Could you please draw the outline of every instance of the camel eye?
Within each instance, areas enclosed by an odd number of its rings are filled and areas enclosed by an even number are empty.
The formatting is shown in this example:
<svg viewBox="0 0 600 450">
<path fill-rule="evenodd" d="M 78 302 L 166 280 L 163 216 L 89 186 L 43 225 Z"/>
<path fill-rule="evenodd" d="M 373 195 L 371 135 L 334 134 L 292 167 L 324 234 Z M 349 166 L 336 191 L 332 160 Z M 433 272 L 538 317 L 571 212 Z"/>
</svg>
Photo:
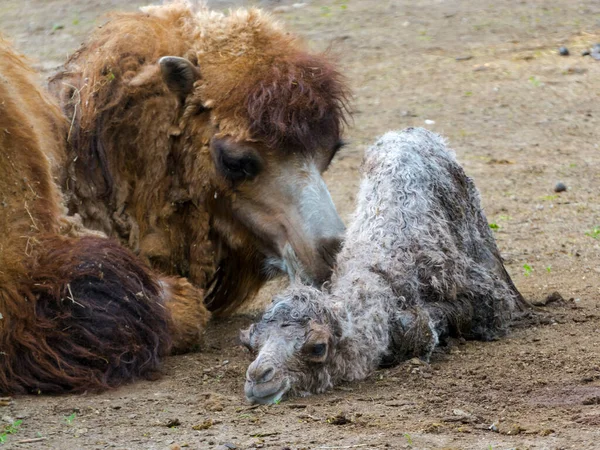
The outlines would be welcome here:
<svg viewBox="0 0 600 450">
<path fill-rule="evenodd" d="M 254 178 L 261 170 L 261 163 L 259 158 L 251 148 L 247 148 L 225 140 L 213 140 L 213 153 L 216 166 L 219 172 L 227 179 L 232 182 L 237 182 Z"/>
<path fill-rule="evenodd" d="M 326 171 L 329 167 L 333 160 L 336 155 L 341 148 L 347 145 L 345 141 L 340 140 L 333 146 L 328 155 L 324 165 L 323 167 L 323 171 Z"/>
</svg>

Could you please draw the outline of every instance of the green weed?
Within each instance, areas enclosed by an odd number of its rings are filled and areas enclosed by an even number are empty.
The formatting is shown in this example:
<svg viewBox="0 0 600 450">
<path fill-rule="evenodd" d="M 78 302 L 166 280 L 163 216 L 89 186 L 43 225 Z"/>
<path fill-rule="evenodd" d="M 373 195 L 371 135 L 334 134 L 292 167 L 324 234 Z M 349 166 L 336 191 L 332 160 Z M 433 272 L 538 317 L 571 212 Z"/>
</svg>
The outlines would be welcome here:
<svg viewBox="0 0 600 450">
<path fill-rule="evenodd" d="M 585 235 L 593 238 L 594 239 L 600 240 L 600 226 L 596 226 L 590 231 L 585 233 Z"/>
<path fill-rule="evenodd" d="M 12 423 L 5 426 L 3 431 L 0 434 L 0 444 L 4 444 L 7 441 L 8 435 L 15 434 L 19 431 L 19 428 L 22 423 L 22 420 L 17 420 L 12 422 Z"/>
<path fill-rule="evenodd" d="M 535 87 L 539 87 L 543 86 L 543 84 L 537 77 L 533 76 L 532 76 L 527 80 Z"/>
</svg>

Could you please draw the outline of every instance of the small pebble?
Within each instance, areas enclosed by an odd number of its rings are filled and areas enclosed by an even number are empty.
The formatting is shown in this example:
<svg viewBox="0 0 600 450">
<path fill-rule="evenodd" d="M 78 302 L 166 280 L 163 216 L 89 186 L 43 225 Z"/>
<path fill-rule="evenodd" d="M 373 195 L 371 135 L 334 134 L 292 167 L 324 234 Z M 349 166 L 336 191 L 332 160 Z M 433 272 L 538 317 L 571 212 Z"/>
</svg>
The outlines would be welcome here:
<svg viewBox="0 0 600 450">
<path fill-rule="evenodd" d="M 424 124 L 431 125 L 435 124 L 435 121 L 433 120 L 427 119 L 424 121 L 426 123 Z"/>
<path fill-rule="evenodd" d="M 588 56 L 590 55 L 590 51 L 589 50 L 585 50 L 581 52 L 581 56 Z"/>
<path fill-rule="evenodd" d="M 593 58 L 597 60 L 600 60 L 600 43 L 596 43 L 592 48 L 590 54 L 592 57 Z"/>
<path fill-rule="evenodd" d="M 562 56 L 569 56 L 570 53 L 567 47 L 563 46 L 562 45 L 559 49 L 559 54 Z"/>
<path fill-rule="evenodd" d="M 559 182 L 555 185 L 554 190 L 554 192 L 562 192 L 567 191 L 567 187 L 564 183 L 560 182 Z"/>
<path fill-rule="evenodd" d="M 177 427 L 181 425 L 181 423 L 179 419 L 175 418 L 176 419 L 169 419 L 165 424 L 166 427 L 171 428 Z"/>
</svg>

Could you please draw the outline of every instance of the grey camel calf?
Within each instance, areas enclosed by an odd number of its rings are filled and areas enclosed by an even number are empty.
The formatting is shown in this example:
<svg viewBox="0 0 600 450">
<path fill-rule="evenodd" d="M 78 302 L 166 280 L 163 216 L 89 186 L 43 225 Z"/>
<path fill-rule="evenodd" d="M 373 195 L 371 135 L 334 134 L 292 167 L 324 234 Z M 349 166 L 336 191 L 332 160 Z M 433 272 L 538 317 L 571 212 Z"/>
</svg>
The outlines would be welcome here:
<svg viewBox="0 0 600 450">
<path fill-rule="evenodd" d="M 275 297 L 260 321 L 241 333 L 241 341 L 257 355 L 246 373 L 245 394 L 249 401 L 259 403 L 276 403 L 284 396 L 323 392 L 340 382 L 364 379 L 379 367 L 392 365 L 410 357 L 428 358 L 435 347 L 449 336 L 459 336 L 469 339 L 490 340 L 504 333 L 513 313 L 526 304 L 505 269 L 481 206 L 479 193 L 440 136 L 421 128 L 410 128 L 400 132 L 388 132 L 366 151 L 357 206 L 346 235 L 331 282 L 321 290 L 297 283 Z"/>
</svg>

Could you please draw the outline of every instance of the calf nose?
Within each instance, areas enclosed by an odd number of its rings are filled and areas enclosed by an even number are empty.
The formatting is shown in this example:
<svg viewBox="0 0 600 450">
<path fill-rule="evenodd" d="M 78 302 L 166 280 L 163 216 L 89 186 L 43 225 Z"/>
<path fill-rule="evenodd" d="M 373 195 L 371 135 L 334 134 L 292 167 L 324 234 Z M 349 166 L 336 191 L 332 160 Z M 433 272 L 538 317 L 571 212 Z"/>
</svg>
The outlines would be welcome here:
<svg viewBox="0 0 600 450">
<path fill-rule="evenodd" d="M 275 372 L 275 368 L 270 365 L 261 365 L 257 364 L 255 367 L 253 363 L 248 369 L 247 375 L 250 380 L 256 383 L 266 383 L 270 381 L 274 378 Z"/>
</svg>

